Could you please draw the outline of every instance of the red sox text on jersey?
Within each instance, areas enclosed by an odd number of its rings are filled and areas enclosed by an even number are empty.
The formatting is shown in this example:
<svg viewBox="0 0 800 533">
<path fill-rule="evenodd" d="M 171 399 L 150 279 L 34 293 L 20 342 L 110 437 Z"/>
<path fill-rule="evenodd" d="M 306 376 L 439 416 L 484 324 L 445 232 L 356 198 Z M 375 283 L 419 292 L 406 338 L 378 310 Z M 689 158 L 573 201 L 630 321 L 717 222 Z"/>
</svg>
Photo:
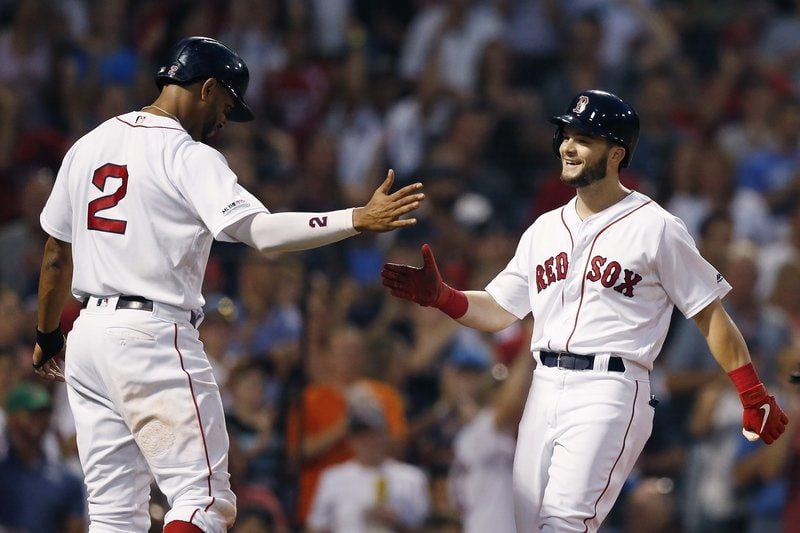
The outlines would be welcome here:
<svg viewBox="0 0 800 533">
<path fill-rule="evenodd" d="M 618 262 L 596 254 L 590 261 L 591 268 L 586 276 L 587 281 L 600 282 L 605 288 L 611 288 L 629 298 L 634 296 L 634 287 L 643 277 L 639 274 L 624 267 Z M 567 252 L 561 252 L 549 258 L 542 264 L 536 266 L 536 284 L 537 294 L 557 281 L 565 279 L 569 266 L 569 258 Z M 617 284 L 621 277 L 623 282 Z"/>
</svg>

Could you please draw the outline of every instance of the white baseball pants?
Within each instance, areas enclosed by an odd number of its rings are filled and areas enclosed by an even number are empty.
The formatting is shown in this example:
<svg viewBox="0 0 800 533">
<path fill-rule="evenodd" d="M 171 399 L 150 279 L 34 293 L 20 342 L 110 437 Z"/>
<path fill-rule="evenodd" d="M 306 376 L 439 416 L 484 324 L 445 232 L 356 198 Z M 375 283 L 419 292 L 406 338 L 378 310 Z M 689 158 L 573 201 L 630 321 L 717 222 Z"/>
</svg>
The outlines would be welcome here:
<svg viewBox="0 0 800 533">
<path fill-rule="evenodd" d="M 647 371 L 626 361 L 626 373 L 594 370 L 571 370 L 548 367 L 541 364 L 537 366 L 520 425 L 514 465 L 515 514 L 518 532 L 542 531 L 550 533 L 581 532 L 595 532 L 611 509 L 651 432 L 654 410 L 649 405 L 650 389 Z"/>
<path fill-rule="evenodd" d="M 76 421 L 78 450 L 87 489 L 91 532 L 146 532 L 149 528 L 149 486 L 153 476 L 171 506 L 164 521 L 182 520 L 193 523 L 207 533 L 224 532 L 235 520 L 235 497 L 230 488 L 227 466 L 228 440 L 219 390 L 196 330 L 189 322 L 189 312 L 155 303 L 153 311 L 115 309 L 116 298 L 99 301 L 92 298 L 75 323 L 68 337 L 65 372 L 70 405 Z"/>
</svg>

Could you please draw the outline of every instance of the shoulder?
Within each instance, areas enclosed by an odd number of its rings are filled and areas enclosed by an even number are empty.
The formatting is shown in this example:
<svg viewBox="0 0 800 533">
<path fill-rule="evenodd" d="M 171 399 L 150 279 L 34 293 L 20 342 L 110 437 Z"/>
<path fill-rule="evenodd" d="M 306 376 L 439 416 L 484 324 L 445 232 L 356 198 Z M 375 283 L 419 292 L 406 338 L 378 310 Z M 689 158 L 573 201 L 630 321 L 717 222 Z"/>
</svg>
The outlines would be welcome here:
<svg viewBox="0 0 800 533">
<path fill-rule="evenodd" d="M 335 464 L 324 469 L 320 478 L 326 480 L 327 484 L 334 483 L 357 476 L 361 468 L 354 460 L 349 460 L 343 463 Z"/>
<path fill-rule="evenodd" d="M 67 152 L 65 159 L 69 158 L 73 154 L 81 149 L 84 145 L 93 144 L 98 140 L 103 139 L 108 139 L 111 134 L 112 130 L 122 125 L 123 124 L 119 121 L 120 117 L 115 116 L 103 122 L 77 139 Z"/>
<path fill-rule="evenodd" d="M 175 139 L 175 143 L 174 147 L 176 158 L 184 164 L 194 167 L 207 168 L 208 165 L 217 165 L 221 164 L 228 167 L 227 161 L 223 154 L 214 148 L 201 142 L 193 140 L 187 133 L 183 138 Z"/>
<path fill-rule="evenodd" d="M 654 200 L 646 195 L 634 191 L 632 194 L 636 195 L 634 199 L 635 203 L 629 212 L 632 216 L 637 213 L 640 215 L 648 218 L 648 223 L 652 225 L 654 229 L 662 230 L 666 225 L 677 225 L 685 228 L 685 225 L 681 219 L 670 212 Z"/>
</svg>

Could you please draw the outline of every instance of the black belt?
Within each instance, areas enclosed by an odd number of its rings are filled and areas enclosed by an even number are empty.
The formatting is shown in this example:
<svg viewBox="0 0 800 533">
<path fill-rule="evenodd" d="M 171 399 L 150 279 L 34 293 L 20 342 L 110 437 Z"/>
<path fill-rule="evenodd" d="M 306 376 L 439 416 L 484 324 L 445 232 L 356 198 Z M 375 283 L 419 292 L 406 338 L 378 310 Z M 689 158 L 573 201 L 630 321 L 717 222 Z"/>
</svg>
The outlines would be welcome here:
<svg viewBox="0 0 800 533">
<path fill-rule="evenodd" d="M 574 370 L 589 370 L 594 369 L 595 355 L 583 355 L 561 352 L 540 351 L 540 356 L 541 362 L 546 366 Z M 625 372 L 625 365 L 623 359 L 617 356 L 613 356 L 609 358 L 608 371 L 621 372 Z"/>
<path fill-rule="evenodd" d="M 130 309 L 148 311 L 153 311 L 153 301 L 139 296 L 119 296 L 116 305 L 115 309 Z M 87 296 L 82 303 L 82 308 L 86 308 L 90 299 Z M 103 298 L 98 298 L 98 305 L 102 304 Z"/>
<path fill-rule="evenodd" d="M 115 309 L 122 309 L 139 310 L 152 312 L 154 308 L 153 301 L 139 296 L 118 296 Z M 192 311 L 190 314 L 190 322 L 193 327 L 195 327 L 201 315 Z M 89 300 L 89 296 L 83 299 L 81 308 L 84 309 L 87 307 Z M 103 298 L 98 298 L 98 305 L 102 304 Z"/>
</svg>

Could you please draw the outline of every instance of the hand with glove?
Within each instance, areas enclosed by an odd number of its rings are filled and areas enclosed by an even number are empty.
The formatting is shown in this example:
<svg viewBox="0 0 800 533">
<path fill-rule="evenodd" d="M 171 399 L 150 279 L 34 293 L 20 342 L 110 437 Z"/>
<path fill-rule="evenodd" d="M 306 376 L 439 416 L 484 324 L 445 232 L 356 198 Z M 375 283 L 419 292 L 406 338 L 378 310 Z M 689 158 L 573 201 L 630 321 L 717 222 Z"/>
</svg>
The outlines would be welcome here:
<svg viewBox="0 0 800 533">
<path fill-rule="evenodd" d="M 773 396 L 769 395 L 765 387 L 760 381 L 751 363 L 727 373 L 736 387 L 743 405 L 743 434 L 749 441 L 754 441 L 760 438 L 767 444 L 771 444 L 780 437 L 788 423 L 788 417 L 780 407 Z"/>
<path fill-rule="evenodd" d="M 435 260 L 432 250 L 428 244 L 424 244 L 421 249 L 423 258 L 423 267 L 417 267 L 392 263 L 385 264 L 381 272 L 383 285 L 390 289 L 393 296 L 412 301 L 424 306 L 436 307 L 455 319 L 461 318 L 467 312 L 468 302 L 466 295 L 444 283 Z"/>
<path fill-rule="evenodd" d="M 62 353 L 65 347 L 65 339 L 59 323 L 59 328 L 45 334 L 36 328 L 36 342 L 34 349 L 32 360 L 32 365 L 37 375 L 46 380 L 64 382 L 65 378 L 62 370 L 54 358 L 58 355 Z"/>
</svg>

